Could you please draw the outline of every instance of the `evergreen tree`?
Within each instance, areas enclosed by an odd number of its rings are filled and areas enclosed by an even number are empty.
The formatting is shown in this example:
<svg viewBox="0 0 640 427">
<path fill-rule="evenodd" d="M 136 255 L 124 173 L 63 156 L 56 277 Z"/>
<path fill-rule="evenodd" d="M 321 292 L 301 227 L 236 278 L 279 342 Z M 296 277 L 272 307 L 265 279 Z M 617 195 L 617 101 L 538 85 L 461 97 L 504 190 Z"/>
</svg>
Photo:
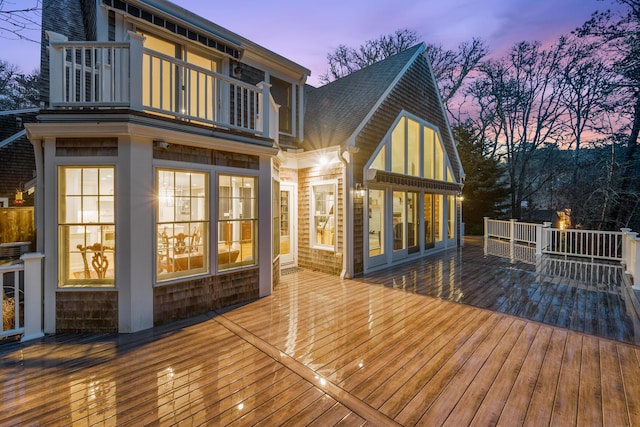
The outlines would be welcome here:
<svg viewBox="0 0 640 427">
<path fill-rule="evenodd" d="M 458 144 L 457 149 L 466 175 L 463 193 L 463 218 L 466 234 L 474 235 L 483 234 L 483 217 L 487 216 L 494 218 L 502 216 L 503 208 L 509 193 L 505 178 L 505 168 L 498 160 L 485 155 L 485 147 L 475 131 L 468 125 L 458 125 L 452 129 L 454 137 Z"/>
</svg>

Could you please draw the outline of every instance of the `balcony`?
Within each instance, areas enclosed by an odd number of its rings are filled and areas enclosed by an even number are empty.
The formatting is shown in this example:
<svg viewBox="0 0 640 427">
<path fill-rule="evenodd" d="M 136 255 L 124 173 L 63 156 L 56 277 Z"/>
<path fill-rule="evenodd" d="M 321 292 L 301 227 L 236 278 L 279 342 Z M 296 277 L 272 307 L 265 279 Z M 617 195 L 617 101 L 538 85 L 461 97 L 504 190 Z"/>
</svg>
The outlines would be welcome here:
<svg viewBox="0 0 640 427">
<path fill-rule="evenodd" d="M 270 93 L 270 84 L 262 82 L 254 86 L 243 82 L 143 47 L 143 36 L 129 32 L 130 40 L 125 42 L 75 42 L 63 40 L 62 36 L 53 34 L 50 45 L 50 104 L 51 108 L 73 109 L 100 108 L 127 109 L 155 114 L 186 122 L 243 132 L 278 141 L 278 107 Z"/>
</svg>

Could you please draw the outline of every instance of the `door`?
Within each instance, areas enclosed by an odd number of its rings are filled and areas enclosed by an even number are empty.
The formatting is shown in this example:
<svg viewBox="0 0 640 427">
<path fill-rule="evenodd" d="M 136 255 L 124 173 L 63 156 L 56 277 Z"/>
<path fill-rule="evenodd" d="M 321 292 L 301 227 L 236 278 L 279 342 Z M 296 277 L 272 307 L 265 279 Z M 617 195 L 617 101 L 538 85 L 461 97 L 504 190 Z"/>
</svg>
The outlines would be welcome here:
<svg viewBox="0 0 640 427">
<path fill-rule="evenodd" d="M 281 268 L 293 267 L 297 264 L 297 236 L 295 224 L 297 224 L 296 193 L 294 184 L 282 182 L 280 186 L 280 262 Z"/>
</svg>

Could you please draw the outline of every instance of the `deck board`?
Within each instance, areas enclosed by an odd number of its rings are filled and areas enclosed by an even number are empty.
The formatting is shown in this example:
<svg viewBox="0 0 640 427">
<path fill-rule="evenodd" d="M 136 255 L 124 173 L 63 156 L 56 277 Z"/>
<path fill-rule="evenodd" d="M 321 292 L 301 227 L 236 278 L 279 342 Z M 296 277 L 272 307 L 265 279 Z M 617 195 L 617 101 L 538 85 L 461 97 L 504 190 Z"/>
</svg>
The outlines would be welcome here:
<svg viewBox="0 0 640 427">
<path fill-rule="evenodd" d="M 148 424 L 195 425 L 452 425 L 640 425 L 640 347 L 633 344 L 638 322 L 626 311 L 638 305 L 615 292 L 604 293 L 563 278 L 539 277 L 528 267 L 454 251 L 350 281 L 307 270 L 284 275 L 272 295 L 242 306 L 137 333 L 118 335 L 56 335 L 26 343 L 0 343 L 0 425 L 30 424 L 135 426 Z"/>
</svg>

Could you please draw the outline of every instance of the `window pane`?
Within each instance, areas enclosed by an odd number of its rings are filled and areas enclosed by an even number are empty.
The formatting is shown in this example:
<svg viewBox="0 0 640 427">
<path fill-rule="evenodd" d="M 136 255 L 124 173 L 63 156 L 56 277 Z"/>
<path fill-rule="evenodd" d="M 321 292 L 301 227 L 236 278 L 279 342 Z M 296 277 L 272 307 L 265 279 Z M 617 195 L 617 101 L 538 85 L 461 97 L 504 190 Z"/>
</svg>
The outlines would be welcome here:
<svg viewBox="0 0 640 427">
<path fill-rule="evenodd" d="M 207 205 L 208 191 L 207 186 L 208 174 L 203 172 L 178 170 L 157 170 L 157 182 L 158 190 L 156 260 L 158 281 L 166 280 L 198 274 L 208 271 L 209 247 L 207 240 L 209 227 Z"/>
<path fill-rule="evenodd" d="M 401 250 L 406 248 L 405 241 L 405 192 L 393 192 L 393 227 L 394 244 L 393 246 L 394 250 Z"/>
<path fill-rule="evenodd" d="M 439 137 L 437 133 L 435 133 L 435 179 L 443 181 L 444 179 L 444 159 L 443 148 Z"/>
<path fill-rule="evenodd" d="M 407 134 L 407 175 L 420 176 L 420 150 L 419 146 L 420 142 L 420 126 L 418 122 L 408 119 L 407 121 L 408 125 Z"/>
<path fill-rule="evenodd" d="M 64 172 L 64 190 L 67 195 L 78 195 L 82 194 L 82 168 L 67 168 Z"/>
<path fill-rule="evenodd" d="M 78 223 L 82 221 L 82 196 L 66 196 L 64 202 L 61 207 L 64 213 L 61 217 L 62 217 L 62 223 L 66 223 L 69 224 L 74 223 Z"/>
<path fill-rule="evenodd" d="M 391 140 L 392 148 L 391 158 L 392 164 L 392 172 L 405 174 L 405 147 L 406 143 L 405 138 L 405 125 L 406 119 L 402 118 L 392 133 L 392 142 Z"/>
<path fill-rule="evenodd" d="M 369 256 L 374 256 L 384 254 L 384 190 L 370 189 L 369 192 Z"/>
<path fill-rule="evenodd" d="M 312 245 L 327 249 L 334 250 L 335 240 L 335 224 L 336 220 L 334 203 L 335 201 L 336 183 L 316 185 L 312 186 L 312 210 L 311 214 L 313 225 L 311 236 Z"/>
<path fill-rule="evenodd" d="M 386 170 L 385 155 L 386 148 L 386 144 L 382 146 L 375 159 L 372 163 L 370 167 L 372 169 L 382 170 Z"/>
<path fill-rule="evenodd" d="M 83 199 L 83 209 L 82 211 L 83 215 L 82 222 L 87 223 L 94 223 L 98 222 L 98 196 L 84 196 Z"/>
<path fill-rule="evenodd" d="M 433 194 L 424 194 L 424 220 L 425 234 L 424 239 L 425 247 L 429 248 L 433 246 L 434 241 L 433 226 Z"/>
<path fill-rule="evenodd" d="M 418 232 L 419 228 L 418 211 L 418 193 L 414 192 L 407 192 L 407 245 L 410 253 L 416 252 L 419 248 Z"/>
<path fill-rule="evenodd" d="M 434 130 L 428 127 L 423 127 L 424 131 L 424 168 L 423 177 L 433 179 L 434 177 L 434 142 L 435 134 Z"/>
<path fill-rule="evenodd" d="M 448 196 L 448 230 L 447 237 L 452 240 L 455 236 L 455 196 Z"/>
<path fill-rule="evenodd" d="M 93 195 L 98 194 L 98 168 L 83 168 L 82 179 L 82 191 L 84 195 Z"/>
<path fill-rule="evenodd" d="M 443 195 L 434 195 L 435 230 L 435 238 L 436 242 L 440 242 L 443 240 L 443 236 L 442 232 L 444 224 L 443 223 L 444 218 L 443 213 Z"/>
<path fill-rule="evenodd" d="M 99 189 L 101 195 L 114 195 L 114 176 L 112 168 L 101 168 L 99 173 L 100 177 L 100 191 Z"/>
</svg>

